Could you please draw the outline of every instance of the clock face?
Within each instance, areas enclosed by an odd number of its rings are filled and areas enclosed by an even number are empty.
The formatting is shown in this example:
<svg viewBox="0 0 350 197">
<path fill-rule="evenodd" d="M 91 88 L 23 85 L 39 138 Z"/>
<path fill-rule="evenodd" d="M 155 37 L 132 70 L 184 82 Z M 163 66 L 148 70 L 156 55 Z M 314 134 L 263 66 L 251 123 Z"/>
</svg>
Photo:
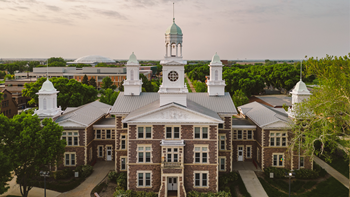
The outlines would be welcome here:
<svg viewBox="0 0 350 197">
<path fill-rule="evenodd" d="M 178 73 L 175 71 L 170 71 L 168 75 L 168 79 L 173 82 L 177 81 L 179 77 Z"/>
</svg>

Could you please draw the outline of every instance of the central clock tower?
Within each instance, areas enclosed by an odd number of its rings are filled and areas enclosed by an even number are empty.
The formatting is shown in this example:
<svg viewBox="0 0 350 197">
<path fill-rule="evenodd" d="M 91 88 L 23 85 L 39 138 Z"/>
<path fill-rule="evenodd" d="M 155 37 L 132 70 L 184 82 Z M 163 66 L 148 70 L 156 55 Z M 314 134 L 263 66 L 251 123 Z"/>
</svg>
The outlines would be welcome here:
<svg viewBox="0 0 350 197">
<path fill-rule="evenodd" d="M 169 103 L 177 103 L 184 106 L 187 106 L 187 96 L 188 90 L 184 82 L 184 66 L 188 63 L 182 59 L 182 39 L 183 35 L 181 29 L 175 23 L 175 18 L 173 18 L 173 24 L 166 30 L 165 37 L 165 47 L 166 51 L 164 59 L 160 63 L 163 67 L 163 80 L 158 92 L 160 95 L 160 107 Z"/>
</svg>

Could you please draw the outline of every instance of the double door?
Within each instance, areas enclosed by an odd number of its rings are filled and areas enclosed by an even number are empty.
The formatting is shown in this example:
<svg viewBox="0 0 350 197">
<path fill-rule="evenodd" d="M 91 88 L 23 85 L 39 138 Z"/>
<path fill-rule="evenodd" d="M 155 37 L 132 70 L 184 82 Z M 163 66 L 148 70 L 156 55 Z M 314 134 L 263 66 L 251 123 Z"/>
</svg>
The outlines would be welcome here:
<svg viewBox="0 0 350 197">
<path fill-rule="evenodd" d="M 177 191 L 177 177 L 168 177 L 168 191 Z"/>
</svg>

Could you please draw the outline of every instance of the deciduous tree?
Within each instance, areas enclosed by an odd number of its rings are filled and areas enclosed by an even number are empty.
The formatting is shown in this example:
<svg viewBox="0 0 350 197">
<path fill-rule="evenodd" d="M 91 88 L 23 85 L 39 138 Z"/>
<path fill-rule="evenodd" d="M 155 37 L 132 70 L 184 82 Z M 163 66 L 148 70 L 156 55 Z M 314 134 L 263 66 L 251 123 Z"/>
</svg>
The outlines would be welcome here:
<svg viewBox="0 0 350 197">
<path fill-rule="evenodd" d="M 234 103 L 236 108 L 240 106 L 248 103 L 249 101 L 249 99 L 242 90 L 236 90 L 233 95 L 232 98 L 232 99 Z"/>
<path fill-rule="evenodd" d="M 119 92 L 115 92 L 115 91 L 111 89 L 108 89 L 101 92 L 100 102 L 107 103 L 105 104 L 113 105 L 119 94 Z"/>
<path fill-rule="evenodd" d="M 86 85 L 89 85 L 89 83 L 87 75 L 85 74 L 82 80 L 82 83 Z"/>
<path fill-rule="evenodd" d="M 114 85 L 112 80 L 110 79 L 112 78 L 106 77 L 104 79 L 103 77 L 101 88 L 105 90 L 110 89 L 115 90 L 117 88 L 116 85 Z"/>
</svg>

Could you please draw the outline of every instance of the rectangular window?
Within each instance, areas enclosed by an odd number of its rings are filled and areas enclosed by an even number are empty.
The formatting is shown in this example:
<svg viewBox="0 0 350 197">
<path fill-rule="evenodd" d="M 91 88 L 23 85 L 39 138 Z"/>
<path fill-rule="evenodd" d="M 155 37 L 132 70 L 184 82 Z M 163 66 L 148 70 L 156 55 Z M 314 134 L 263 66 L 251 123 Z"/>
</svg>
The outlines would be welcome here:
<svg viewBox="0 0 350 197">
<path fill-rule="evenodd" d="M 247 133 L 247 139 L 252 139 L 252 130 L 248 130 Z"/>
<path fill-rule="evenodd" d="M 257 150 L 257 161 L 260 162 L 260 151 L 258 147 Z"/>
<path fill-rule="evenodd" d="M 99 147 L 98 152 L 99 152 L 98 157 L 103 157 L 103 146 L 99 146 L 98 149 Z"/>
<path fill-rule="evenodd" d="M 180 138 L 180 128 L 178 127 L 174 127 L 174 138 Z"/>
<path fill-rule="evenodd" d="M 146 138 L 151 138 L 151 127 L 146 127 Z"/>
<path fill-rule="evenodd" d="M 193 162 L 198 163 L 208 163 L 208 153 L 209 151 L 207 146 L 195 146 L 194 151 L 194 158 L 195 156 L 194 160 L 196 160 Z"/>
<path fill-rule="evenodd" d="M 166 127 L 166 138 L 170 138 L 171 140 L 172 136 L 172 127 Z"/>
<path fill-rule="evenodd" d="M 178 149 L 176 148 L 168 148 L 167 151 L 167 160 L 165 161 L 170 162 L 178 162 Z"/>
<path fill-rule="evenodd" d="M 247 158 L 251 158 L 251 146 L 247 146 Z"/>
<path fill-rule="evenodd" d="M 121 160 L 121 170 L 126 170 L 126 157 L 122 157 L 120 158 Z"/>
<path fill-rule="evenodd" d="M 128 124 L 127 123 L 123 123 L 123 128 L 128 128 Z"/>
<path fill-rule="evenodd" d="M 224 127 L 223 128 L 223 123 L 219 123 L 218 126 L 219 129 L 223 129 Z"/>
<path fill-rule="evenodd" d="M 225 139 L 226 141 L 225 137 L 226 139 L 225 135 L 220 135 L 220 150 L 225 150 Z"/>
<path fill-rule="evenodd" d="M 179 139 L 180 137 L 180 127 L 166 127 L 166 138 L 169 139 Z"/>
<path fill-rule="evenodd" d="M 238 130 L 238 134 L 237 139 L 242 139 L 242 130 Z"/>
<path fill-rule="evenodd" d="M 273 159 L 273 166 L 278 167 L 284 167 L 284 154 L 282 153 L 275 153 L 272 155 Z"/>
<path fill-rule="evenodd" d="M 194 186 L 197 187 L 208 187 L 208 173 L 206 172 L 195 172 L 194 175 Z"/>
<path fill-rule="evenodd" d="M 96 139 L 101 139 L 101 130 L 96 130 Z"/>
<path fill-rule="evenodd" d="M 145 128 L 142 127 L 138 127 L 138 138 L 144 138 L 144 133 L 143 129 Z"/>
<path fill-rule="evenodd" d="M 111 139 L 111 130 L 106 130 L 106 139 Z"/>
<path fill-rule="evenodd" d="M 194 138 L 197 139 L 208 139 L 208 127 L 194 127 Z"/>
<path fill-rule="evenodd" d="M 124 150 L 126 149 L 126 135 L 121 135 L 121 149 Z"/>
<path fill-rule="evenodd" d="M 206 127 L 202 127 L 202 139 L 208 139 L 208 128 Z"/>
<path fill-rule="evenodd" d="M 300 167 L 303 168 L 304 166 L 304 157 L 300 157 Z"/>
<path fill-rule="evenodd" d="M 79 138 L 79 133 L 77 132 L 62 132 L 62 139 L 66 140 L 67 146 L 77 146 L 79 145 L 79 141 L 78 136 Z"/>
<path fill-rule="evenodd" d="M 274 132 L 270 132 L 270 146 L 285 146 L 283 147 L 287 146 L 287 132 L 278 132 L 272 131 Z"/>
<path fill-rule="evenodd" d="M 138 178 L 137 183 L 138 181 L 138 187 L 151 187 L 151 173 L 149 172 L 138 172 Z"/>
<path fill-rule="evenodd" d="M 76 164 L 75 153 L 65 153 L 65 166 L 75 166 Z"/>
<path fill-rule="evenodd" d="M 226 158 L 220 158 L 220 171 L 225 171 L 225 162 Z"/>
<path fill-rule="evenodd" d="M 196 139 L 200 139 L 200 127 L 195 127 L 195 137 Z"/>
<path fill-rule="evenodd" d="M 149 146 L 139 146 L 137 150 L 138 150 L 138 163 L 150 163 L 151 161 L 151 147 Z"/>
</svg>

